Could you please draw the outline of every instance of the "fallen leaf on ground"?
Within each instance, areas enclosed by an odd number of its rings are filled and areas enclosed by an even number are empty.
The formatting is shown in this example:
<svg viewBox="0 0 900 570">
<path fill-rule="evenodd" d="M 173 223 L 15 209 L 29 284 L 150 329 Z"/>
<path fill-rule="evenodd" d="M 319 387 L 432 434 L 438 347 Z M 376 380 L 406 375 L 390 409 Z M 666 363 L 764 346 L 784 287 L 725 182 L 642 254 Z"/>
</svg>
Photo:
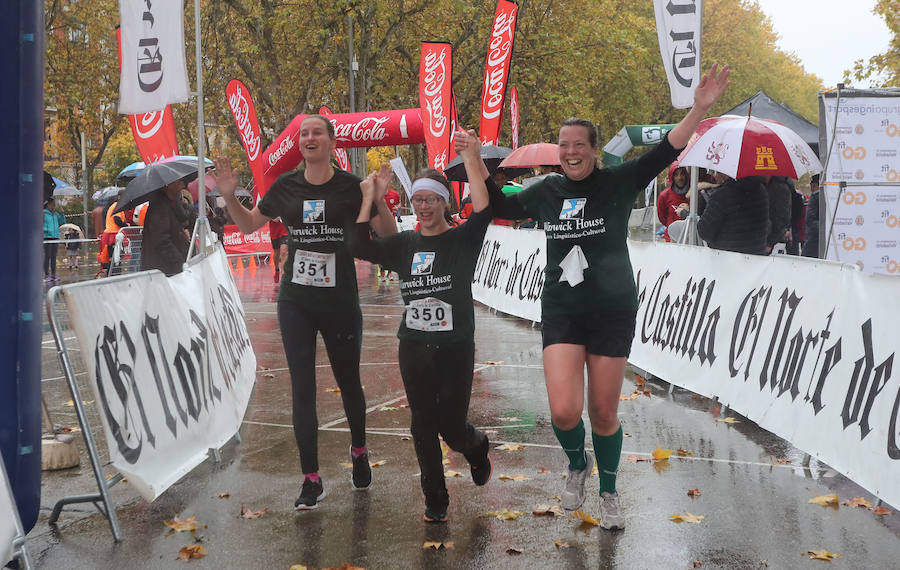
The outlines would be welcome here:
<svg viewBox="0 0 900 570">
<path fill-rule="evenodd" d="M 442 464 L 444 465 L 448 465 L 450 464 L 450 460 L 449 458 L 445 458 L 442 460 Z"/>
<path fill-rule="evenodd" d="M 741 423 L 739 421 L 732 417 L 729 417 L 725 418 L 716 418 L 714 421 L 729 424 Z"/>
<path fill-rule="evenodd" d="M 341 566 L 337 567 L 324 568 L 321 570 L 366 570 L 362 567 L 359 567 L 348 563 L 344 561 Z"/>
<path fill-rule="evenodd" d="M 339 464 L 347 468 L 352 468 L 353 466 L 353 464 L 349 462 L 343 462 Z"/>
<path fill-rule="evenodd" d="M 674 522 L 685 522 L 698 524 L 706 517 L 703 515 L 695 515 L 687 511 L 686 510 L 684 515 L 678 514 L 674 514 L 669 517 Z"/>
<path fill-rule="evenodd" d="M 399 407 L 393 406 L 384 406 L 380 408 L 380 411 L 392 411 L 400 409 Z"/>
<path fill-rule="evenodd" d="M 266 373 L 262 375 L 264 376 L 262 377 L 267 378 L 275 378 L 275 375 L 272 373 Z"/>
<path fill-rule="evenodd" d="M 550 471 L 543 467 L 541 467 L 538 472 L 541 474 L 545 474 L 550 473 Z"/>
<path fill-rule="evenodd" d="M 489 517 L 496 518 L 500 520 L 514 520 L 524 514 L 523 512 L 508 509 L 504 508 L 499 510 L 493 511 L 487 511 L 484 516 Z"/>
<path fill-rule="evenodd" d="M 259 518 L 269 510 L 265 508 L 260 511 L 254 511 L 247 507 L 245 507 L 242 503 L 241 508 L 240 518 L 249 519 L 254 519 Z"/>
<path fill-rule="evenodd" d="M 196 530 L 199 527 L 194 514 L 185 519 L 180 519 L 177 514 L 173 516 L 173 521 L 163 521 L 165 525 L 171 528 L 175 532 L 180 532 Z"/>
<path fill-rule="evenodd" d="M 408 408 L 408 404 L 399 404 L 398 407 L 401 408 Z"/>
<path fill-rule="evenodd" d="M 878 506 L 874 508 L 873 507 L 872 512 L 876 515 L 892 515 L 893 511 L 882 506 Z"/>
<path fill-rule="evenodd" d="M 523 551 L 514 547 L 510 547 L 506 549 L 506 553 L 510 555 L 520 555 L 524 552 Z"/>
<path fill-rule="evenodd" d="M 341 389 L 338 387 L 329 387 L 325 388 L 326 393 L 327 392 L 337 393 L 341 392 Z"/>
<path fill-rule="evenodd" d="M 633 462 L 652 462 L 654 458 L 639 456 L 633 456 L 633 455 L 627 457 L 626 461 Z"/>
<path fill-rule="evenodd" d="M 497 450 L 518 451 L 524 450 L 524 445 L 520 444 L 512 444 L 506 443 L 501 445 L 496 448 Z"/>
<path fill-rule="evenodd" d="M 373 462 L 369 462 L 371 468 L 372 467 L 378 467 L 382 466 L 386 464 L 386 460 L 381 460 Z"/>
<path fill-rule="evenodd" d="M 498 421 L 505 422 L 517 422 L 521 421 L 520 418 L 516 417 L 500 417 L 499 416 Z"/>
<path fill-rule="evenodd" d="M 461 473 L 456 471 L 448 470 L 443 474 L 448 478 L 459 477 L 461 477 Z"/>
<path fill-rule="evenodd" d="M 399 439 L 401 439 L 401 441 L 409 441 L 411 438 L 408 436 L 403 436 Z"/>
<path fill-rule="evenodd" d="M 425 541 L 423 544 L 423 549 L 431 548 L 435 550 L 453 548 L 455 542 L 449 541 L 450 542 L 432 541 Z"/>
<path fill-rule="evenodd" d="M 652 456 L 654 460 L 659 461 L 667 461 L 674 451 L 669 449 L 662 449 L 661 446 L 658 446 L 657 449 L 652 452 Z"/>
<path fill-rule="evenodd" d="M 693 450 L 691 449 L 686 450 L 682 448 L 678 448 L 676 452 L 678 456 L 693 456 Z"/>
<path fill-rule="evenodd" d="M 591 476 L 592 475 L 599 475 L 599 469 L 597 465 L 595 463 L 592 468 Z"/>
<path fill-rule="evenodd" d="M 70 399 L 70 400 L 66 401 L 64 405 L 68 407 L 74 407 L 74 401 Z M 83 400 L 82 403 L 85 406 L 93 404 L 95 402 L 92 400 Z"/>
<path fill-rule="evenodd" d="M 579 519 L 584 523 L 596 526 L 600 526 L 600 521 L 580 510 L 576 510 L 573 514 L 575 517 Z"/>
<path fill-rule="evenodd" d="M 651 398 L 651 390 L 649 389 L 645 389 L 641 390 L 637 390 L 636 392 L 640 394 L 642 394 L 649 398 L 650 396 Z"/>
<path fill-rule="evenodd" d="M 178 553 L 178 557 L 183 560 L 188 560 L 194 558 L 200 558 L 204 557 L 207 553 L 205 549 L 200 545 L 193 545 L 185 546 L 180 549 Z"/>
<path fill-rule="evenodd" d="M 305 565 L 293 565 L 288 569 L 291 570 L 308 570 L 307 566 Z"/>
<path fill-rule="evenodd" d="M 448 445 L 442 441 L 441 440 L 440 445 L 443 459 L 444 458 L 446 458 L 450 449 Z"/>
<path fill-rule="evenodd" d="M 623 436 L 626 437 L 631 437 L 633 436 L 629 433 L 625 432 L 623 432 Z"/>
<path fill-rule="evenodd" d="M 834 559 L 840 557 L 840 554 L 830 552 L 824 549 L 819 549 L 821 550 L 808 551 L 808 555 L 810 559 L 829 561 L 829 562 Z"/>
<path fill-rule="evenodd" d="M 558 506 L 554 505 L 539 505 L 533 509 L 532 514 L 535 516 L 546 516 L 563 515 L 564 511 Z"/>
<path fill-rule="evenodd" d="M 491 366 L 503 364 L 504 361 L 500 360 L 498 361 L 487 361 L 484 363 L 488 366 Z"/>
<path fill-rule="evenodd" d="M 636 399 L 640 394 L 636 391 L 636 392 L 629 395 L 624 394 L 620 394 L 620 399 L 621 401 L 630 400 Z"/>
<path fill-rule="evenodd" d="M 225 499 L 230 497 L 230 493 L 218 493 L 216 498 Z"/>
<path fill-rule="evenodd" d="M 693 562 L 693 567 L 696 568 L 702 567 L 702 562 L 698 560 Z"/>
<path fill-rule="evenodd" d="M 791 464 L 791 460 L 790 460 L 783 458 L 777 458 L 775 457 L 770 455 L 770 461 L 775 465 L 784 465 Z"/>
<path fill-rule="evenodd" d="M 696 488 L 688 490 L 687 494 L 692 497 L 701 496 L 701 492 L 699 488 Z"/>
<path fill-rule="evenodd" d="M 510 475 L 502 474 L 497 478 L 502 481 L 510 480 L 515 481 L 522 481 L 529 480 L 528 476 L 520 475 Z"/>
<path fill-rule="evenodd" d="M 826 495 L 820 495 L 808 500 L 809 503 L 814 503 L 823 506 L 838 506 L 839 500 L 838 496 L 835 494 L 830 494 Z"/>
<path fill-rule="evenodd" d="M 570 546 L 568 542 L 562 541 L 562 539 L 558 539 L 555 541 L 555 545 L 558 549 L 567 548 Z"/>
<path fill-rule="evenodd" d="M 869 501 L 862 497 L 857 497 L 849 500 L 845 500 L 840 503 L 849 507 L 860 507 L 871 508 L 872 505 Z"/>
<path fill-rule="evenodd" d="M 645 378 L 643 376 L 637 375 L 636 374 L 635 381 L 635 385 L 640 388 L 644 387 L 645 382 Z"/>
</svg>

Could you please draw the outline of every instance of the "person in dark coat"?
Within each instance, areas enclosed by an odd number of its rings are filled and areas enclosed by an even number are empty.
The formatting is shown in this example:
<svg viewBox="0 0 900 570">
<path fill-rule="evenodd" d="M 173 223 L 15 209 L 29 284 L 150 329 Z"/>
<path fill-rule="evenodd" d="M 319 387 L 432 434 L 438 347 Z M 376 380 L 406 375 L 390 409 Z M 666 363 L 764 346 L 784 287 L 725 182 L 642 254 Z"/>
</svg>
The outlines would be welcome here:
<svg viewBox="0 0 900 570">
<path fill-rule="evenodd" d="M 766 244 L 768 253 L 778 242 L 787 244 L 790 239 L 791 221 L 791 193 L 794 192 L 792 181 L 784 176 L 769 176 L 764 178 L 765 187 L 768 195 L 770 224 Z"/>
<path fill-rule="evenodd" d="M 810 185 L 811 192 L 806 210 L 805 225 L 806 241 L 804 242 L 801 254 L 806 257 L 819 258 L 819 202 L 820 198 L 819 183 L 819 176 L 816 175 L 811 178 Z"/>
<path fill-rule="evenodd" d="M 143 233 L 141 270 L 157 269 L 170 276 L 181 272 L 189 250 L 189 237 L 185 228 L 187 217 L 181 202 L 181 191 L 186 188 L 183 180 L 178 180 L 154 193 L 149 202 Z"/>
<path fill-rule="evenodd" d="M 727 180 L 710 196 L 703 214 L 700 218 L 697 227 L 698 232 L 711 248 L 750 254 L 766 255 L 766 241 L 769 225 L 769 206 L 767 192 L 760 177 L 748 177 L 735 180 Z"/>
</svg>

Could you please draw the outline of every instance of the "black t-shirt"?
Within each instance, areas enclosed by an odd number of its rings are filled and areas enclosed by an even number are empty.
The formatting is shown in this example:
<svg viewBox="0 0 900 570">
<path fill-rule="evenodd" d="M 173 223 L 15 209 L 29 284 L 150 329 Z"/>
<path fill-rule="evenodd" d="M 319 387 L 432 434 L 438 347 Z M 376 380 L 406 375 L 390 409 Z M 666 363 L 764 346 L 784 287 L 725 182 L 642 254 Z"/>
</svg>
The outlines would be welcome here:
<svg viewBox="0 0 900 570">
<path fill-rule="evenodd" d="M 376 263 L 399 273 L 401 293 L 405 309 L 398 333 L 399 338 L 439 344 L 443 343 L 474 340 L 474 312 L 471 288 L 475 267 L 487 227 L 491 220 L 490 206 L 482 211 L 471 215 L 467 222 L 438 235 L 426 236 L 414 231 L 405 231 L 382 239 L 372 240 L 367 225 L 357 223 L 353 254 Z"/>
<path fill-rule="evenodd" d="M 270 218 L 281 218 L 288 231 L 289 254 L 281 284 L 278 299 L 292 301 L 306 308 L 332 310 L 359 309 L 357 282 L 353 259 L 345 242 L 345 237 L 358 215 L 361 203 L 360 178 L 335 168 L 333 178 L 319 186 L 306 181 L 304 169 L 281 175 L 258 203 L 259 212 Z M 373 206 L 372 216 L 378 215 Z"/>
</svg>

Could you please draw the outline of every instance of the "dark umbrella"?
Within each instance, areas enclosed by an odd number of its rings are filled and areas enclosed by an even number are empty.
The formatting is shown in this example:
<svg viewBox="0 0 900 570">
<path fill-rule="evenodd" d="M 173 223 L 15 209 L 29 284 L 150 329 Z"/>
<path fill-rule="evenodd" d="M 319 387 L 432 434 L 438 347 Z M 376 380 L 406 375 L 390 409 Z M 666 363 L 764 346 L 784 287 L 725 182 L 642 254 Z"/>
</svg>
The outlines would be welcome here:
<svg viewBox="0 0 900 570">
<path fill-rule="evenodd" d="M 488 145 L 481 148 L 481 156 L 485 163 L 490 174 L 493 174 L 498 168 L 501 161 L 512 152 L 512 148 L 492 145 Z M 458 156 L 452 160 L 444 170 L 445 177 L 452 181 L 466 182 L 468 181 L 462 156 Z M 531 169 L 519 168 L 505 169 L 508 174 L 508 178 L 512 179 L 526 173 L 530 173 Z"/>
<path fill-rule="evenodd" d="M 124 192 L 120 198 L 114 213 L 133 208 L 149 200 L 151 195 L 171 183 L 182 179 L 188 182 L 198 176 L 198 159 L 179 158 L 177 159 L 170 159 L 153 164 L 145 168 L 141 175 L 129 182 Z"/>
</svg>

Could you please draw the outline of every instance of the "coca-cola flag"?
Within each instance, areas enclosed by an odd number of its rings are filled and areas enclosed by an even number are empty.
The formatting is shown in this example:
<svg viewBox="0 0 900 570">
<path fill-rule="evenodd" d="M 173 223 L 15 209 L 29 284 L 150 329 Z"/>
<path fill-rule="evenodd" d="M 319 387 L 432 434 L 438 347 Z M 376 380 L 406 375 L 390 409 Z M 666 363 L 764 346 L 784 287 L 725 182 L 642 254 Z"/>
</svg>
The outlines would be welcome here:
<svg viewBox="0 0 900 570">
<path fill-rule="evenodd" d="M 513 47 L 518 6 L 516 2 L 508 0 L 498 0 L 486 59 L 479 131 L 482 145 L 496 145 L 499 137 L 506 87 L 509 75 Z"/>
<path fill-rule="evenodd" d="M 670 88 L 672 104 L 677 108 L 690 108 L 693 104 L 693 93 L 701 77 L 700 59 L 701 47 L 701 26 L 702 0 L 691 0 L 690 2 L 676 3 L 669 0 L 654 0 L 654 8 L 660 49 Z"/>
<path fill-rule="evenodd" d="M 334 151 L 334 155 L 340 169 L 348 172 L 352 172 L 352 169 L 347 151 L 343 148 L 338 148 L 336 147 Z M 332 115 L 331 111 L 328 107 L 323 105 L 319 110 L 319 114 L 325 116 Z"/>
<path fill-rule="evenodd" d="M 512 86 L 510 96 L 510 107 L 511 121 L 512 139 L 511 143 L 513 151 L 518 148 L 519 138 L 519 120 L 518 99 L 518 95 L 516 86 Z"/>
<path fill-rule="evenodd" d="M 455 94 L 455 90 L 451 89 L 451 103 L 450 124 L 451 126 L 449 152 L 449 160 L 451 161 L 456 158 L 457 154 L 454 147 L 453 141 L 457 130 L 461 128 L 459 124 L 457 105 Z M 465 183 L 461 182 L 451 181 L 451 186 L 456 202 L 457 209 L 460 206 Z"/>
<path fill-rule="evenodd" d="M 254 181 L 254 203 L 264 194 L 269 185 L 264 185 L 262 154 L 260 131 L 253 101 L 248 89 L 240 80 L 232 79 L 226 87 L 226 97 L 242 141 Z"/>
<path fill-rule="evenodd" d="M 447 42 L 422 42 L 420 54 L 419 81 L 419 98 L 426 145 L 428 152 L 428 162 L 431 167 L 442 172 L 450 160 L 452 61 L 452 45 Z"/>
<path fill-rule="evenodd" d="M 167 105 L 163 110 L 137 114 L 128 116 L 129 122 L 136 145 L 143 161 L 148 164 L 170 157 L 179 155 L 175 126 L 171 106 Z M 121 53 L 121 29 L 116 27 L 116 37 L 119 48 L 119 64 L 121 69 L 122 58 Z"/>
<path fill-rule="evenodd" d="M 185 55 L 183 0 L 157 0 L 149 1 L 119 0 L 122 62 L 120 75 L 118 113 L 123 114 L 145 113 L 163 109 L 168 104 L 188 101 L 189 89 Z"/>
</svg>

